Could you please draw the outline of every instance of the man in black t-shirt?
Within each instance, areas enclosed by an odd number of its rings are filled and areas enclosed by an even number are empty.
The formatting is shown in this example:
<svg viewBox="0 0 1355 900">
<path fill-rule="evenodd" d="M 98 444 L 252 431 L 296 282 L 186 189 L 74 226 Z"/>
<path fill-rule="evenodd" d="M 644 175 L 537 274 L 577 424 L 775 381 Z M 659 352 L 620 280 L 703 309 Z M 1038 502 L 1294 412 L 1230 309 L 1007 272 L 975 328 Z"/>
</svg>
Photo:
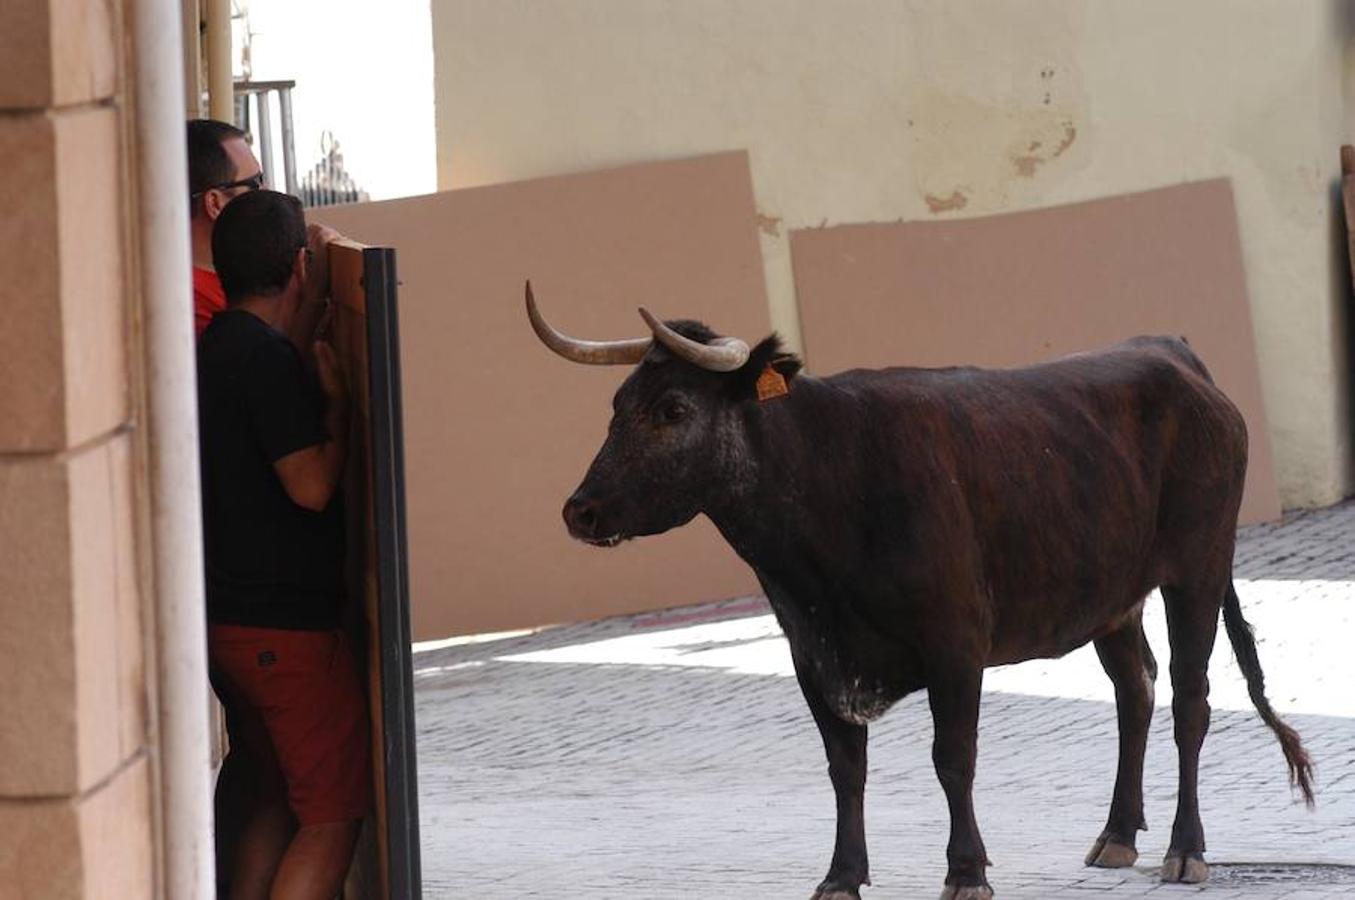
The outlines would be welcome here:
<svg viewBox="0 0 1355 900">
<path fill-rule="evenodd" d="M 324 342 L 314 344 L 314 376 L 285 332 L 300 303 L 308 265 L 306 224 L 297 199 L 270 191 L 255 191 L 237 198 L 222 211 L 212 235 L 213 255 L 228 307 L 215 316 L 200 340 L 198 351 L 199 408 L 210 659 L 218 692 L 240 719 L 239 739 L 267 776 L 259 804 L 244 827 L 232 866 L 232 897 L 334 898 L 347 871 L 360 822 L 372 804 L 366 699 L 349 650 L 338 627 L 343 601 L 344 516 L 338 492 L 346 451 L 347 393 L 333 350 Z M 287 811 L 300 827 L 293 832 Z"/>
</svg>

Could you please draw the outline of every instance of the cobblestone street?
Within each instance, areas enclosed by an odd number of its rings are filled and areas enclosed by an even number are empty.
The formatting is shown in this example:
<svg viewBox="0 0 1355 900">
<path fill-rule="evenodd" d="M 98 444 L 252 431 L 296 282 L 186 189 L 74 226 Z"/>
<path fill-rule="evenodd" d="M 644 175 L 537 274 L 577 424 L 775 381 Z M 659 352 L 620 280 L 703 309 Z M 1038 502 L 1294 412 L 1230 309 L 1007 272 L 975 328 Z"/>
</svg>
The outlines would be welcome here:
<svg viewBox="0 0 1355 900">
<path fill-rule="evenodd" d="M 821 743 L 794 679 L 786 646 L 762 598 L 746 599 L 445 646 L 415 654 L 424 893 L 427 898 L 737 898 L 743 900 L 807 899 L 826 869 L 833 845 L 834 804 Z M 1060 659 L 990 670 L 986 677 L 974 803 L 993 866 L 988 875 L 1000 900 L 1205 896 L 1211 899 L 1355 898 L 1355 800 L 1355 502 L 1242 530 L 1235 571 L 1244 613 L 1255 628 L 1270 699 L 1301 734 L 1317 765 L 1318 805 L 1311 812 L 1291 793 L 1278 744 L 1254 712 L 1222 631 L 1211 670 L 1213 719 L 1201 762 L 1201 804 L 1213 874 L 1205 886 L 1161 885 L 1156 872 L 1169 836 L 1177 789 L 1165 628 L 1160 599 L 1150 598 L 1146 627 L 1162 668 L 1144 781 L 1150 831 L 1139 836 L 1140 865 L 1116 872 L 1083 868 L 1082 858 L 1104 823 L 1115 771 L 1116 730 L 1110 685 L 1089 646 Z M 936 898 L 942 887 L 948 819 L 930 757 L 931 726 L 924 693 L 902 701 L 871 727 L 866 811 L 873 886 L 862 890 L 865 900 Z"/>
</svg>

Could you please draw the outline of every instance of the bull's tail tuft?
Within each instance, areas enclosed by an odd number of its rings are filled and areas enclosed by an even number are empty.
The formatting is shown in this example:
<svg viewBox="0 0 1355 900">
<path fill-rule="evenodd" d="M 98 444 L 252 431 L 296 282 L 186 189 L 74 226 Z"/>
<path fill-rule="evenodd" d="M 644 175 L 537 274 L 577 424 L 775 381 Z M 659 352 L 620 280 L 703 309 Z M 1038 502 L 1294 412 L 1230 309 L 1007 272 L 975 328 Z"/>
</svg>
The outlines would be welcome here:
<svg viewBox="0 0 1355 900">
<path fill-rule="evenodd" d="M 1315 803 L 1312 785 L 1313 767 L 1310 757 L 1303 747 L 1298 733 L 1275 713 L 1264 693 L 1264 677 L 1259 661 L 1252 629 L 1243 616 L 1235 589 L 1230 582 L 1223 606 L 1224 625 L 1240 668 L 1245 676 L 1249 695 L 1261 718 L 1277 736 L 1288 766 L 1291 785 L 1299 788 L 1308 807 L 1312 808 Z"/>
</svg>

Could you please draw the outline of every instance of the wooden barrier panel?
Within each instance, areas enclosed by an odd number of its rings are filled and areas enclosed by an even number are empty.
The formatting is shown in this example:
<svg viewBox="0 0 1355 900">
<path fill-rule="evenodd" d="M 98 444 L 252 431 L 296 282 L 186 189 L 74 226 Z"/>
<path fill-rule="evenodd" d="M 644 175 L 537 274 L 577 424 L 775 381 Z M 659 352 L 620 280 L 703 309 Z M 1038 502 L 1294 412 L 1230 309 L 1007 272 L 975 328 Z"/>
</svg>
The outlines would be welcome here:
<svg viewBox="0 0 1355 900">
<path fill-rule="evenodd" d="M 791 231 L 792 259 L 808 366 L 820 374 L 850 367 L 976 365 L 996 368 L 1023 365 L 1109 344 L 1139 334 L 1184 335 L 1246 418 L 1249 432 L 1249 465 L 1241 515 L 1243 524 L 1276 519 L 1280 511 L 1231 188 L 1227 180 L 1214 180 L 1060 206 L 966 219 L 844 226 Z"/>
<path fill-rule="evenodd" d="M 344 241 L 330 247 L 331 292 L 333 299 L 331 338 L 347 379 L 351 410 L 348 460 L 344 488 L 348 544 L 346 562 L 350 602 L 346 624 L 368 675 L 376 812 L 365 828 L 347 887 L 347 900 L 418 900 L 420 880 L 409 613 L 405 536 L 403 456 L 394 251 Z"/>
<path fill-rule="evenodd" d="M 409 491 L 410 570 L 415 634 L 419 640 L 593 618 L 741 596 L 758 590 L 754 577 L 703 516 L 675 531 L 603 551 L 570 539 L 561 518 L 561 506 L 580 481 L 606 433 L 611 397 L 630 369 L 569 364 L 542 347 L 528 324 L 523 305 L 523 280 L 530 278 L 547 320 L 564 332 L 590 338 L 640 337 L 648 332 L 636 309 L 642 304 L 664 318 L 700 318 L 724 333 L 756 341 L 770 331 L 750 170 L 744 153 L 728 153 L 393 200 L 311 210 L 309 216 L 361 241 L 398 247 Z"/>
</svg>

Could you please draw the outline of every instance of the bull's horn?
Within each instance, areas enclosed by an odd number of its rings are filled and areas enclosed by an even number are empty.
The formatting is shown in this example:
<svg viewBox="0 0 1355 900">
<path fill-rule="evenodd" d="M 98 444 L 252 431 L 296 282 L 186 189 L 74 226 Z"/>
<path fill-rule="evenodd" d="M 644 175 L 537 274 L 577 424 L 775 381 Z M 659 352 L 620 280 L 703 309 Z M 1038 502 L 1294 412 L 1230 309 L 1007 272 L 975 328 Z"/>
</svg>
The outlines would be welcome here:
<svg viewBox="0 0 1355 900">
<path fill-rule="evenodd" d="M 641 306 L 639 313 L 653 332 L 654 338 L 679 357 L 704 369 L 719 372 L 728 372 L 740 368 L 748 359 L 750 352 L 748 345 L 740 339 L 731 337 L 721 337 L 708 344 L 692 340 L 672 330 Z"/>
<path fill-rule="evenodd" d="M 529 280 L 525 287 L 526 307 L 530 322 L 536 334 L 547 347 L 561 356 L 574 362 L 599 365 L 616 364 L 636 364 L 641 360 L 653 342 L 650 338 L 643 338 L 613 341 L 589 341 L 572 338 L 555 330 L 543 319 L 538 310 Z"/>
</svg>

